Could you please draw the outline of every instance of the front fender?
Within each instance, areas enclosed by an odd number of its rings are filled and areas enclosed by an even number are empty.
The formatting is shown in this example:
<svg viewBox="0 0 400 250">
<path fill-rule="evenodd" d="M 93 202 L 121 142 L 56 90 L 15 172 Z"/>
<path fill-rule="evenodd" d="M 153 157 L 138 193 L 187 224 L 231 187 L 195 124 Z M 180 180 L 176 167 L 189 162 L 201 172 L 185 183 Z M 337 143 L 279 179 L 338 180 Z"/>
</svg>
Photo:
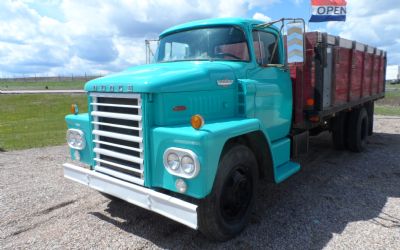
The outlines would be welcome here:
<svg viewBox="0 0 400 250">
<path fill-rule="evenodd" d="M 78 115 L 71 114 L 66 116 L 65 119 L 69 130 L 71 128 L 78 129 L 84 132 L 86 143 L 86 147 L 82 150 L 80 150 L 70 149 L 71 158 L 76 161 L 74 152 L 78 150 L 80 157 L 80 161 L 87 164 L 92 166 L 94 165 L 93 158 L 93 153 L 92 138 L 90 122 L 88 113 L 83 113 L 85 114 L 76 114 Z"/>
<path fill-rule="evenodd" d="M 185 180 L 188 188 L 185 194 L 195 198 L 203 198 L 208 195 L 211 191 L 217 171 L 220 156 L 226 141 L 233 137 L 260 130 L 260 123 L 258 119 L 237 119 L 239 120 L 220 121 L 207 124 L 203 126 L 200 130 L 196 130 L 189 126 L 161 127 L 151 129 L 151 142 L 152 158 L 150 163 L 151 168 L 146 168 L 147 174 L 150 172 L 151 179 L 147 179 L 149 186 L 163 188 L 174 192 L 178 192 L 175 186 L 175 181 L 179 178 L 172 175 L 167 172 L 163 165 L 163 154 L 166 149 L 170 147 L 177 147 L 191 150 L 198 156 L 200 163 L 200 172 L 195 178 Z"/>
</svg>

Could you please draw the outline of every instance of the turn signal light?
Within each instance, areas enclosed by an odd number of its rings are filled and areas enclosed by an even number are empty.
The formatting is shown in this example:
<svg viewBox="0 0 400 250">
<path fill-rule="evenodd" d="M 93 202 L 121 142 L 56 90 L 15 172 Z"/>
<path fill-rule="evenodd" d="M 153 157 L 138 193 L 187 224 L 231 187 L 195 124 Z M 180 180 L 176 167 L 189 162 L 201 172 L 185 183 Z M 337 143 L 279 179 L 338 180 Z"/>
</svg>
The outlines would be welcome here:
<svg viewBox="0 0 400 250">
<path fill-rule="evenodd" d="M 79 113 L 78 105 L 76 104 L 71 104 L 71 113 L 75 114 L 75 115 Z"/>
<path fill-rule="evenodd" d="M 316 101 L 312 98 L 308 98 L 306 101 L 306 105 L 309 106 L 314 106 L 315 102 Z"/>
<path fill-rule="evenodd" d="M 204 120 L 202 116 L 198 114 L 191 116 L 191 124 L 194 129 L 200 129 L 204 124 Z"/>
</svg>

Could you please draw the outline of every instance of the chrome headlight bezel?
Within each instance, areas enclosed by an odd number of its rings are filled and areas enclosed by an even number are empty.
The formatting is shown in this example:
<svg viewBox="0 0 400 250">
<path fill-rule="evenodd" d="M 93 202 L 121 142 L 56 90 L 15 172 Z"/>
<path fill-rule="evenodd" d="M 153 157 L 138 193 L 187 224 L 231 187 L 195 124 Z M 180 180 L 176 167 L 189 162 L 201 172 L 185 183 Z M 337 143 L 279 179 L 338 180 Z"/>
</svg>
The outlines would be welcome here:
<svg viewBox="0 0 400 250">
<path fill-rule="evenodd" d="M 199 174 L 200 168 L 200 163 L 197 155 L 192 151 L 188 149 L 177 148 L 175 147 L 171 147 L 167 149 L 166 149 L 163 155 L 163 163 L 166 170 L 172 175 L 188 179 L 191 179 L 195 177 Z M 182 168 L 182 160 L 184 157 L 188 157 L 192 159 L 194 164 L 194 171 L 188 174 Z M 178 169 L 174 170 L 169 166 L 168 161 L 168 155 L 170 154 L 175 154 L 178 156 L 179 160 L 179 164 Z"/>
<path fill-rule="evenodd" d="M 78 150 L 82 150 L 85 148 L 86 144 L 86 142 L 84 132 L 78 129 L 68 129 L 66 135 L 66 139 L 68 144 L 70 148 Z M 76 136 L 75 141 L 70 139 L 73 135 L 75 138 Z M 77 141 L 76 138 L 80 138 L 80 141 Z M 76 137 L 77 135 L 80 137 Z"/>
</svg>

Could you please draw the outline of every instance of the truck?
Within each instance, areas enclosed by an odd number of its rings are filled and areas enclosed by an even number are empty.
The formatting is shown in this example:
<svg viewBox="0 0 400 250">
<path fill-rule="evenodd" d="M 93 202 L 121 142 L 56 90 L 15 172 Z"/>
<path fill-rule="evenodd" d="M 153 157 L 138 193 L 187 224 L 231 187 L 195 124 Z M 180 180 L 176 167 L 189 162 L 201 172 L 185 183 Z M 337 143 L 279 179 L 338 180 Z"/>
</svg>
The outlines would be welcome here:
<svg viewBox="0 0 400 250">
<path fill-rule="evenodd" d="M 364 151 L 368 137 L 373 131 L 374 101 L 384 97 L 385 87 L 386 52 L 368 45 L 320 32 L 305 32 L 304 20 L 298 19 L 284 19 L 267 23 L 257 20 L 238 18 L 221 18 L 196 21 L 169 28 L 160 34 L 157 49 L 152 63 L 133 67 L 126 70 L 89 81 L 85 85 L 88 101 L 88 112 L 79 114 L 77 105 L 72 105 L 72 113 L 66 116 L 67 138 L 72 160 L 62 165 L 65 177 L 94 189 L 113 199 L 120 199 L 169 218 L 201 232 L 212 240 L 223 241 L 233 238 L 245 228 L 255 204 L 257 186 L 260 180 L 279 184 L 301 169 L 295 158 L 307 152 L 310 137 L 325 131 L 331 131 L 333 145 L 337 150 Z"/>
<path fill-rule="evenodd" d="M 400 65 L 388 65 L 387 68 L 386 81 L 387 81 L 391 84 L 399 84 L 400 82 Z"/>
</svg>

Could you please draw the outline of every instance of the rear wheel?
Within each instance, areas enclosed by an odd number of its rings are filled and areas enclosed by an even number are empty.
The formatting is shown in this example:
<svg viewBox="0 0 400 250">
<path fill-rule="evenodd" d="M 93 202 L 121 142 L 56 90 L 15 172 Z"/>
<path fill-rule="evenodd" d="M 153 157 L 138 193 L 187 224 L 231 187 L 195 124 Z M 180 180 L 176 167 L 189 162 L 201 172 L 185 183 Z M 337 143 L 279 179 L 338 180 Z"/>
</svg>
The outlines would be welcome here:
<svg viewBox="0 0 400 250">
<path fill-rule="evenodd" d="M 201 200 L 198 211 L 199 229 L 204 235 L 213 240 L 224 241 L 229 239 L 235 236 L 243 230 L 249 219 L 254 206 L 256 191 L 256 187 L 258 179 L 257 161 L 252 152 L 247 146 L 237 144 L 230 147 L 223 156 L 220 161 L 218 171 L 212 191 L 207 197 Z"/>
<path fill-rule="evenodd" d="M 356 109 L 352 111 L 349 115 L 348 130 L 348 144 L 349 150 L 353 151 L 354 152 L 360 152 L 364 150 L 365 149 L 366 141 L 368 134 L 370 124 L 369 121 L 367 112 L 365 108 L 359 108 L 361 109 Z"/>
<path fill-rule="evenodd" d="M 368 117 L 369 124 L 368 129 L 368 134 L 369 136 L 373 135 L 373 124 L 374 118 L 373 120 L 374 112 L 374 103 L 372 100 L 371 102 L 366 105 L 366 106 Z"/>
<path fill-rule="evenodd" d="M 331 127 L 333 144 L 335 149 L 339 150 L 343 150 L 347 148 L 347 113 L 343 112 L 332 119 Z"/>
</svg>

